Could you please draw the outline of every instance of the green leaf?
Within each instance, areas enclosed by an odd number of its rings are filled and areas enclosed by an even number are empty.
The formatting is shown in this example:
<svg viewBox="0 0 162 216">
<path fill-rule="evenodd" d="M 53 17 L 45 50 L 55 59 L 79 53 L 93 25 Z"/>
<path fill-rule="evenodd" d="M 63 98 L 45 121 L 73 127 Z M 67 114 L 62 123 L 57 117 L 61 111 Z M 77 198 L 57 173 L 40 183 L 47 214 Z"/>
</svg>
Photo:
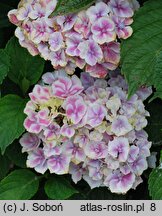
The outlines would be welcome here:
<svg viewBox="0 0 162 216">
<path fill-rule="evenodd" d="M 9 145 L 24 132 L 25 128 L 24 130 L 23 123 L 25 118 L 25 114 L 23 112 L 26 102 L 27 101 L 23 99 L 16 95 L 8 95 L 0 99 L 0 148 L 2 152 L 3 153 L 4 153 L 7 146 Z"/>
<path fill-rule="evenodd" d="M 162 98 L 162 84 L 161 86 L 162 78 L 162 30 L 161 26 L 162 20 L 162 0 L 150 0 L 143 5 L 134 16 L 134 22 L 132 26 L 133 30 L 133 35 L 128 39 L 122 41 L 121 54 L 122 73 L 124 74 L 128 82 L 129 86 L 129 96 L 135 93 L 139 86 L 144 85 L 151 86 L 153 84 L 157 91 L 156 97 L 157 96 Z"/>
<path fill-rule="evenodd" d="M 22 168 L 26 168 L 27 153 L 26 155 L 26 153 L 22 153 L 22 148 L 18 141 L 17 140 L 9 146 L 7 148 L 5 153 L 12 162 L 15 165 Z"/>
<path fill-rule="evenodd" d="M 21 170 L 16 170 L 11 173 L 5 178 L 0 182 L 0 200 L 26 200 L 32 198 L 33 196 L 37 191 L 38 190 L 39 182 L 38 178 L 35 174 L 30 171 L 26 169 L 19 169 Z"/>
<path fill-rule="evenodd" d="M 63 200 L 68 198 L 74 194 L 79 192 L 71 186 L 69 182 L 65 179 L 63 178 L 65 177 L 53 177 L 51 178 L 46 182 L 45 187 L 45 191 L 49 198 L 59 200 Z"/>
<path fill-rule="evenodd" d="M 9 57 L 6 53 L 5 50 L 1 49 L 0 50 L 0 83 L 1 85 L 4 79 L 7 75 L 8 71 L 9 73 L 10 61 Z"/>
<path fill-rule="evenodd" d="M 92 5 L 95 1 L 96 0 L 59 0 L 56 7 L 54 11 L 50 16 L 51 17 L 59 15 L 65 15 L 71 13 L 75 13 L 77 12 L 85 9 Z"/>
<path fill-rule="evenodd" d="M 149 183 L 149 190 L 150 196 L 153 198 L 151 199 L 158 200 L 162 200 L 162 168 L 159 168 L 159 167 L 155 169 L 154 168 L 149 177 L 148 185 Z"/>
<path fill-rule="evenodd" d="M 0 179 L 3 179 L 9 171 L 10 170 L 11 162 L 7 157 L 3 155 L 3 157 L 0 153 Z"/>
<path fill-rule="evenodd" d="M 10 57 L 11 63 L 10 70 L 8 74 L 9 78 L 14 82 L 20 86 L 20 87 L 23 91 L 27 91 L 28 90 L 29 86 L 34 84 L 39 80 L 41 75 L 43 71 L 45 61 L 40 57 L 38 56 L 33 57 L 28 51 L 20 46 L 18 41 L 17 38 L 13 37 L 12 37 L 8 43 L 7 42 L 6 50 L 8 54 Z"/>
</svg>

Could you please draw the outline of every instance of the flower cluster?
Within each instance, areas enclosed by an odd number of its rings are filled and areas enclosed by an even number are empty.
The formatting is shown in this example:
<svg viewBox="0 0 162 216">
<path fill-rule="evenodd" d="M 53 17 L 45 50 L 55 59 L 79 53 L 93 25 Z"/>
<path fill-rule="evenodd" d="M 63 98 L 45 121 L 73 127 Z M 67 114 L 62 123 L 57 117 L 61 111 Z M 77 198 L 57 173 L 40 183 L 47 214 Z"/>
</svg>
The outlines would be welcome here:
<svg viewBox="0 0 162 216">
<path fill-rule="evenodd" d="M 146 116 L 150 115 L 145 109 L 143 102 L 151 93 L 151 88 L 142 87 L 128 101 L 127 97 L 128 87 L 123 77 L 119 74 L 112 74 L 109 80 L 93 78 L 88 73 L 82 72 L 80 79 L 75 75 L 70 77 L 64 70 L 60 70 L 53 73 L 49 72 L 43 75 L 41 82 L 34 87 L 33 91 L 29 94 L 30 100 L 27 104 L 24 111 L 27 116 L 24 122 L 24 126 L 28 132 L 24 134 L 20 140 L 22 147 L 22 152 L 28 152 L 27 166 L 33 168 L 38 172 L 42 174 L 48 170 L 52 173 L 60 175 L 70 173 L 74 182 L 76 183 L 83 178 L 89 184 L 91 188 L 102 186 L 107 186 L 113 193 L 126 193 L 129 189 L 134 188 L 142 181 L 140 176 L 147 167 L 147 162 L 146 158 L 150 155 L 150 148 L 151 144 L 148 140 L 147 134 L 143 129 L 147 124 Z"/>
<path fill-rule="evenodd" d="M 117 68 L 120 58 L 120 43 L 116 41 L 119 38 L 125 39 L 131 36 L 132 32 L 130 25 L 133 21 L 132 17 L 134 13 L 134 11 L 138 9 L 139 5 L 136 0 L 120 0 L 98 1 L 92 6 L 87 9 L 82 11 L 77 14 L 70 14 L 63 16 L 56 16 L 52 18 L 49 17 L 54 10 L 57 4 L 57 0 L 21 0 L 17 9 L 11 10 L 8 14 L 10 21 L 17 26 L 15 33 L 16 37 L 18 37 L 21 46 L 27 48 L 32 55 L 40 54 L 45 60 L 50 60 L 55 69 L 65 68 L 68 74 L 73 74 L 76 67 L 83 69 L 94 77 L 102 78 L 106 76 L 109 70 L 113 70 Z"/>
</svg>

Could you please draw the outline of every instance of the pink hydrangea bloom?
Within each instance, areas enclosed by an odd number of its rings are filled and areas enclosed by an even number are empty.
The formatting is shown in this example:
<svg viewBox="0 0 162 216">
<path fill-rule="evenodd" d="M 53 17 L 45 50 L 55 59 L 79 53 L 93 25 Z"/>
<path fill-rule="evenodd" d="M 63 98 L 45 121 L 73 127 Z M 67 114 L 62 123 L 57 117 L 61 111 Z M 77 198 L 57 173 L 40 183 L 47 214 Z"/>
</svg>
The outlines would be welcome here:
<svg viewBox="0 0 162 216">
<path fill-rule="evenodd" d="M 36 133 L 37 134 L 41 132 L 42 128 L 42 126 L 37 123 L 37 120 L 36 115 L 33 114 L 32 120 L 31 118 L 26 118 L 24 122 L 24 127 L 31 133 Z"/>
<path fill-rule="evenodd" d="M 126 0 L 110 0 L 110 4 L 109 2 L 110 7 L 114 14 L 120 17 L 132 17 L 133 15 L 133 10 L 130 6 L 128 1 Z"/>
<path fill-rule="evenodd" d="M 69 96 L 71 96 L 81 93 L 83 89 L 82 85 L 78 77 L 74 75 L 71 79 L 67 77 L 63 77 L 57 78 L 59 79 L 54 82 L 53 81 L 52 88 L 54 97 L 55 96 L 62 99 L 67 98 Z"/>
<path fill-rule="evenodd" d="M 42 19 L 41 21 L 39 20 L 33 22 L 33 29 L 32 36 L 31 36 L 34 43 L 38 44 L 42 41 L 46 41 L 49 40 L 49 33 L 51 33 L 52 32 L 48 26 L 47 25 L 45 21 L 45 20 Z"/>
<path fill-rule="evenodd" d="M 140 157 L 136 159 L 136 160 L 131 163 L 130 162 L 130 166 L 134 173 L 138 176 L 140 176 L 143 172 L 143 171 L 147 169 L 148 167 L 147 161 L 141 156 Z"/>
<path fill-rule="evenodd" d="M 95 41 L 99 44 L 102 44 L 110 42 L 115 40 L 116 36 L 115 31 L 114 33 L 115 26 L 113 22 L 110 18 L 104 17 L 101 18 L 97 20 L 97 21 L 93 23 L 92 28 L 91 28 L 93 36 L 92 36 L 94 40 Z"/>
<path fill-rule="evenodd" d="M 125 175 L 118 171 L 117 171 L 113 173 L 105 180 L 105 184 L 110 187 L 111 192 L 116 193 L 122 193 L 124 194 L 132 187 L 135 180 L 135 175 L 132 173 L 128 173 L 130 174 Z"/>
<path fill-rule="evenodd" d="M 92 104 L 92 106 L 88 108 L 87 118 L 87 122 L 90 126 L 95 127 L 101 124 L 103 120 L 106 115 L 106 111 L 104 107 L 102 105 L 96 104 Z"/>
<path fill-rule="evenodd" d="M 93 78 L 85 72 L 81 73 L 81 79 L 74 75 L 68 76 L 64 70 L 59 70 L 52 73 L 48 72 L 44 74 L 40 83 L 34 87 L 33 92 L 29 93 L 30 99 L 27 103 L 24 112 L 27 116 L 24 122 L 24 126 L 28 132 L 21 137 L 20 142 L 22 148 L 22 152 L 27 152 L 28 156 L 27 161 L 27 166 L 34 169 L 38 172 L 43 174 L 46 170 L 59 175 L 70 173 L 72 176 L 72 180 L 76 183 L 82 179 L 86 181 L 91 188 L 106 186 L 114 193 L 126 193 L 130 188 L 135 189 L 142 182 L 141 176 L 143 172 L 148 166 L 147 159 L 150 155 L 151 142 L 148 141 L 148 135 L 143 129 L 147 123 L 146 118 L 148 114 L 144 107 L 143 100 L 152 93 L 150 89 L 140 90 L 129 99 L 127 99 L 128 89 L 128 85 L 121 75 L 118 75 L 118 71 L 111 75 L 112 77 L 103 79 Z"/>
<path fill-rule="evenodd" d="M 118 136 L 120 136 L 124 135 L 132 130 L 132 127 L 128 120 L 125 116 L 120 116 L 118 117 L 113 120 L 111 129 L 114 134 Z"/>
<path fill-rule="evenodd" d="M 59 138 L 60 134 L 60 126 L 56 123 L 51 123 L 51 124 L 47 126 L 47 127 L 44 131 L 44 133 L 45 139 L 50 141 L 51 140 L 57 139 L 56 140 Z"/>
<path fill-rule="evenodd" d="M 57 4 L 57 0 L 32 0 L 21 0 L 17 9 L 11 10 L 8 14 L 10 21 L 17 26 L 15 33 L 16 37 L 18 37 L 20 45 L 26 48 L 33 56 L 38 54 L 43 58 L 50 61 L 55 69 L 61 68 L 65 68 L 68 74 L 74 74 L 76 66 L 91 74 L 91 76 L 102 78 L 107 74 L 106 70 L 115 70 L 119 63 L 119 58 L 120 46 L 112 48 L 112 54 L 109 55 L 109 51 L 102 50 L 102 46 L 106 47 L 109 42 L 117 43 L 117 39 L 123 38 L 125 39 L 131 36 L 132 32 L 132 28 L 130 26 L 133 20 L 132 18 L 134 11 L 138 9 L 140 4 L 135 0 L 122 0 L 100 1 L 95 2 L 94 4 L 87 9 L 74 14 L 68 14 L 64 16 L 56 16 L 51 18 L 50 15 L 55 9 Z M 111 58 L 109 58 L 113 53 L 113 63 Z"/>
<path fill-rule="evenodd" d="M 74 164 L 79 164 L 80 162 L 84 162 L 84 161 L 86 158 L 86 156 L 83 149 L 77 145 L 71 142 L 67 142 L 66 144 L 65 142 L 65 146 L 64 149 L 66 153 L 71 155 L 72 157 L 72 159 L 71 159 Z"/>
<path fill-rule="evenodd" d="M 129 26 L 133 21 L 132 19 L 128 18 L 123 18 L 114 16 L 113 19 L 113 20 L 115 24 L 115 29 L 116 33 L 119 38 L 126 39 L 132 35 L 133 31 L 133 29 Z"/>
<path fill-rule="evenodd" d="M 79 164 L 80 165 L 76 165 L 72 163 L 70 166 L 69 172 L 72 176 L 72 181 L 73 179 L 74 183 L 76 183 L 81 180 L 83 175 L 86 171 L 86 169 L 82 168 L 83 167 Z"/>
<path fill-rule="evenodd" d="M 85 114 L 87 110 L 87 107 L 83 100 L 84 99 L 80 96 L 74 96 L 76 97 L 72 96 L 74 97 L 68 97 L 67 100 L 66 100 L 64 105 L 68 119 L 72 121 L 75 124 L 79 123 Z"/>
<path fill-rule="evenodd" d="M 78 46 L 82 40 L 83 39 L 79 36 L 75 36 L 72 38 L 67 38 L 66 43 L 67 47 L 66 52 L 69 56 L 79 56 L 80 52 L 78 48 Z"/>
<path fill-rule="evenodd" d="M 45 17 L 46 13 L 45 8 L 40 5 L 42 4 L 37 3 L 33 5 L 33 11 L 32 9 L 29 13 L 29 18 L 34 19 Z"/>
<path fill-rule="evenodd" d="M 39 173 L 44 174 L 47 169 L 47 161 L 45 157 L 44 152 L 41 148 L 39 148 L 35 150 L 30 152 L 29 153 L 27 160 L 27 167 L 33 168 Z"/>
<path fill-rule="evenodd" d="M 103 55 L 102 51 L 100 47 L 95 41 L 91 40 L 86 40 L 88 41 L 81 42 L 78 47 L 78 49 L 80 52 L 79 56 L 83 59 L 85 59 L 86 63 L 87 63 L 92 66 L 94 66 L 96 63 L 101 61 L 103 57 Z"/>
<path fill-rule="evenodd" d="M 88 157 L 92 159 L 96 159 L 105 158 L 105 157 L 108 153 L 107 145 L 103 142 L 93 142 L 95 141 L 87 143 L 87 145 L 85 147 L 85 153 Z"/>
<path fill-rule="evenodd" d="M 14 24 L 14 25 L 18 25 L 20 21 L 19 20 L 17 17 L 17 11 L 18 10 L 14 9 L 10 11 L 9 11 L 8 15 L 10 22 Z"/>
<path fill-rule="evenodd" d="M 53 51 L 57 51 L 61 49 L 62 46 L 63 48 L 63 38 L 61 33 L 59 32 L 55 32 L 51 34 L 50 35 L 49 40 L 50 50 Z"/>
<path fill-rule="evenodd" d="M 22 147 L 23 147 L 22 149 L 22 153 L 27 152 L 29 152 L 35 149 L 40 145 L 40 141 L 39 137 L 34 134 L 29 133 L 25 133 L 21 139 L 19 141 Z"/>
<path fill-rule="evenodd" d="M 117 42 L 109 42 L 111 43 L 104 44 L 102 47 L 102 49 L 104 57 L 105 62 L 115 64 L 113 65 L 118 65 L 120 60 L 120 44 Z"/>
<path fill-rule="evenodd" d="M 70 125 L 66 125 L 64 124 L 61 128 L 61 132 L 60 130 L 61 135 L 62 135 L 66 137 L 70 138 L 74 136 L 75 132 L 74 128 L 69 126 Z"/>
<path fill-rule="evenodd" d="M 61 50 L 59 50 L 55 52 L 54 51 L 50 53 L 49 60 L 51 60 L 52 63 L 55 68 L 58 68 L 59 66 L 64 67 L 67 65 L 67 59 L 66 61 L 65 51 L 60 49 Z"/>
<path fill-rule="evenodd" d="M 86 67 L 86 71 L 89 72 L 90 75 L 94 77 L 101 78 L 107 77 L 105 76 L 107 75 L 109 71 L 108 70 L 105 66 L 104 64 L 100 64 L 98 63 L 93 66 L 87 65 Z"/>
<path fill-rule="evenodd" d="M 52 174 L 53 173 L 60 175 L 63 174 L 67 174 L 69 170 L 70 157 L 64 154 L 60 154 L 60 155 L 51 156 L 48 160 L 47 164 L 48 168 Z"/>
<path fill-rule="evenodd" d="M 102 2 L 97 2 L 95 6 L 91 6 L 86 12 L 86 14 L 87 14 L 89 18 L 91 23 L 93 23 L 99 19 L 99 18 L 108 16 L 109 11 L 110 13 L 110 9 L 109 7 L 106 3 Z"/>
<path fill-rule="evenodd" d="M 119 138 L 116 138 L 112 141 L 109 142 L 108 147 L 108 151 L 110 155 L 114 158 L 116 158 L 121 162 L 125 162 L 127 160 L 129 151 L 129 144 L 127 139 L 122 137 L 117 137 Z"/>
<path fill-rule="evenodd" d="M 25 3 L 23 6 L 23 7 L 20 8 L 17 12 L 17 18 L 19 21 L 23 21 L 27 18 L 28 18 L 29 13 L 31 12 L 32 8 L 30 4 Z"/>
<path fill-rule="evenodd" d="M 50 92 L 48 88 L 47 87 L 43 87 L 39 85 L 35 85 L 35 86 L 32 93 L 29 94 L 30 97 L 32 101 L 39 104 L 39 103 L 43 103 L 47 102 L 50 98 Z"/>
<path fill-rule="evenodd" d="M 87 16 L 85 11 L 81 11 L 78 15 L 78 19 L 76 21 L 74 25 L 74 30 L 82 35 L 83 35 L 84 38 L 88 38 L 88 36 L 90 36 L 91 31 L 90 27 L 91 29 L 91 24 L 90 24 L 88 16 Z"/>
<path fill-rule="evenodd" d="M 76 15 L 70 14 L 69 14 L 65 16 L 59 16 L 57 19 L 58 24 L 62 27 L 62 31 L 65 32 L 72 29 L 72 27 L 73 27 L 76 20 Z"/>
</svg>

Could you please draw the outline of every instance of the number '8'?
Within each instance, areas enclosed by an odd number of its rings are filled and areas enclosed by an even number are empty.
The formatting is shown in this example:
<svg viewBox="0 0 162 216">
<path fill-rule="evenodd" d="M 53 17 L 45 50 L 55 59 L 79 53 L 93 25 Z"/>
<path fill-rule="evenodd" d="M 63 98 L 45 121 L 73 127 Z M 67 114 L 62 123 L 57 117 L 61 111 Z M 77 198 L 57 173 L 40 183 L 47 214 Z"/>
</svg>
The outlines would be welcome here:
<svg viewBox="0 0 162 216">
<path fill-rule="evenodd" d="M 156 211 L 156 204 L 155 203 L 151 203 L 150 210 L 152 211 Z"/>
</svg>

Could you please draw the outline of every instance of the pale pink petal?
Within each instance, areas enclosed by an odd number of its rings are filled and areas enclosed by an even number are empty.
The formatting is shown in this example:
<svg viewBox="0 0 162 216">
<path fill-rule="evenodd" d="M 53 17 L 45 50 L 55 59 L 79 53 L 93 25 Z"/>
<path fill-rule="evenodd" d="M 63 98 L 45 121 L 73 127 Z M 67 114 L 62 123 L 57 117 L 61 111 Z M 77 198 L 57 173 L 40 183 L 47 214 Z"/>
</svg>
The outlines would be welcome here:
<svg viewBox="0 0 162 216">
<path fill-rule="evenodd" d="M 78 48 L 80 51 L 80 57 L 86 61 L 89 65 L 94 66 L 96 63 L 101 61 L 103 57 L 103 54 L 101 49 L 99 45 L 93 41 L 91 40 L 86 40 L 88 41 L 81 42 L 78 47 Z"/>
<path fill-rule="evenodd" d="M 66 110 L 66 114 L 69 120 L 71 120 L 73 124 L 75 124 L 79 123 L 84 116 L 87 110 L 87 107 L 83 100 L 84 99 L 80 96 L 70 96 L 72 97 L 68 97 L 63 105 L 64 109 Z"/>
<path fill-rule="evenodd" d="M 115 137 L 113 141 L 109 141 L 108 146 L 108 153 L 114 158 L 115 158 L 121 162 L 125 162 L 127 160 L 129 151 L 129 144 L 127 139 L 122 137 Z"/>
<path fill-rule="evenodd" d="M 124 175 L 118 171 L 116 171 L 111 174 L 111 175 L 106 178 L 104 184 L 109 187 L 111 192 L 113 193 L 117 193 L 121 194 L 120 193 L 124 194 L 129 190 L 131 189 L 135 181 L 135 176 L 134 174 L 130 172 L 129 174 L 125 175 Z"/>
<path fill-rule="evenodd" d="M 132 17 L 133 15 L 133 11 L 130 5 L 129 6 L 129 2 L 125 0 L 110 0 L 109 4 L 112 11 L 116 16 L 125 17 Z"/>
<path fill-rule="evenodd" d="M 50 173 L 54 173 L 59 175 L 66 174 L 69 172 L 70 157 L 64 154 L 59 154 L 61 155 L 55 155 L 50 157 L 47 162 L 48 168 L 50 171 Z"/>
<path fill-rule="evenodd" d="M 38 136 L 34 134 L 28 133 L 27 133 L 23 134 L 23 135 L 19 141 L 22 147 L 23 147 L 22 149 L 22 153 L 31 151 L 37 148 L 38 148 L 38 147 L 40 144 L 40 140 Z"/>
<path fill-rule="evenodd" d="M 107 43 L 115 40 L 116 39 L 115 28 L 114 22 L 109 18 L 107 17 L 101 17 L 103 18 L 99 18 L 96 22 L 93 23 L 91 30 L 93 34 L 93 38 L 97 43 L 102 44 L 106 43 L 107 41 Z"/>
<path fill-rule="evenodd" d="M 93 127 L 95 127 L 101 124 L 103 120 L 106 115 L 106 110 L 102 105 L 96 104 L 94 104 L 90 107 L 88 107 L 88 112 L 87 116 L 88 114 L 87 124 L 88 124 Z"/>
<path fill-rule="evenodd" d="M 126 134 L 132 130 L 133 128 L 131 124 L 129 123 L 128 119 L 124 116 L 118 116 L 118 117 L 114 119 L 112 123 L 111 130 L 116 136 L 121 136 Z"/>
<path fill-rule="evenodd" d="M 38 172 L 42 174 L 44 174 L 47 169 L 47 161 L 44 155 L 44 153 L 42 149 L 40 148 L 37 149 L 32 152 L 29 152 L 29 154 L 27 160 L 27 167 L 33 168 Z"/>
<path fill-rule="evenodd" d="M 96 6 L 92 6 L 86 11 L 86 15 L 87 14 L 89 18 L 91 23 L 95 23 L 93 22 L 99 19 L 99 18 L 108 16 L 108 14 L 110 11 L 110 9 L 108 5 L 103 2 L 99 2 L 94 5 Z"/>
<path fill-rule="evenodd" d="M 84 149 L 85 153 L 89 158 L 94 159 L 98 159 L 105 158 L 107 156 L 108 152 L 107 146 L 104 142 L 100 141 L 101 142 L 90 141 L 92 142 L 87 143 Z"/>
</svg>

